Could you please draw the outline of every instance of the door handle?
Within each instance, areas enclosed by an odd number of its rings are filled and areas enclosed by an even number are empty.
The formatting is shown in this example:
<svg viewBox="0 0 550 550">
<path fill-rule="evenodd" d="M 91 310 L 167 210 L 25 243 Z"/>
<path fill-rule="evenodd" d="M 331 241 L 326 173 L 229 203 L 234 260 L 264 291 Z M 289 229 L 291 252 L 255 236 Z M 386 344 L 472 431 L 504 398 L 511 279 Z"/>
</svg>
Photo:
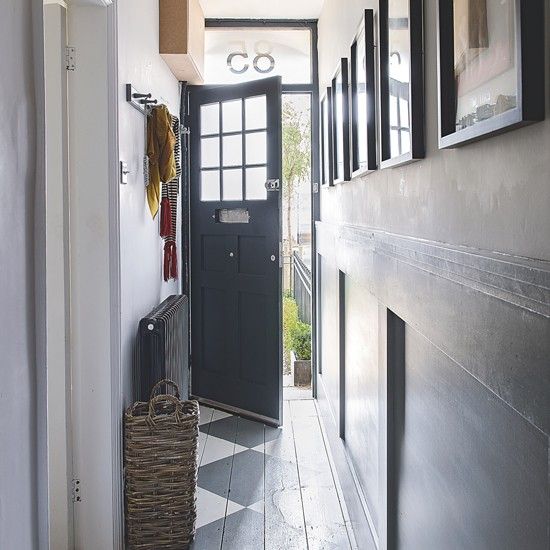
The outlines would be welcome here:
<svg viewBox="0 0 550 550">
<path fill-rule="evenodd" d="M 229 255 L 232 259 L 234 257 L 234 253 L 232 252 L 230 252 Z"/>
</svg>

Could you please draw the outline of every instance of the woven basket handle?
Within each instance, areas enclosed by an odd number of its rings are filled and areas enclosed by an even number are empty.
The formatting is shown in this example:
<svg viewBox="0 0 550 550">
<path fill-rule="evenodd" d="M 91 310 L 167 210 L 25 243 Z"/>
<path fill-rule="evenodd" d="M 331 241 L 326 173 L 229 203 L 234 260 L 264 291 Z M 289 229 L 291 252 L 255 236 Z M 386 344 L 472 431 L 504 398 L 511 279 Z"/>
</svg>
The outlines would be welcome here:
<svg viewBox="0 0 550 550">
<path fill-rule="evenodd" d="M 158 389 L 163 385 L 172 387 L 175 391 L 175 396 L 179 401 L 180 395 L 179 388 L 177 384 L 171 380 L 167 379 L 163 379 L 154 385 L 151 391 L 149 400 L 151 401 L 155 396 Z M 168 395 L 167 393 L 163 395 Z"/>
<path fill-rule="evenodd" d="M 152 398 L 149 402 L 149 418 L 153 419 L 156 415 L 155 410 L 155 406 L 157 403 L 162 401 L 166 402 L 168 401 L 174 403 L 175 407 L 175 414 L 178 418 L 182 413 L 182 403 L 179 398 L 179 397 L 168 394 L 162 394 Z"/>
</svg>

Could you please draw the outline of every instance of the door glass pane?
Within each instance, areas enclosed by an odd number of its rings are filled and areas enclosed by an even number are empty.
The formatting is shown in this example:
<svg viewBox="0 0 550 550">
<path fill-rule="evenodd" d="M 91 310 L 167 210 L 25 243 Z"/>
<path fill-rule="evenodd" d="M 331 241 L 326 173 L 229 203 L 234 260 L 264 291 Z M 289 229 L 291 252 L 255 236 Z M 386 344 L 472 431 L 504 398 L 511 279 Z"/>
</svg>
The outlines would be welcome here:
<svg viewBox="0 0 550 550">
<path fill-rule="evenodd" d="M 218 167 L 220 162 L 219 142 L 219 137 L 213 138 L 201 138 L 201 167 L 203 168 Z"/>
<path fill-rule="evenodd" d="M 267 127 L 266 112 L 267 108 L 266 103 L 266 95 L 254 97 L 245 100 L 245 110 L 246 130 L 263 129 Z"/>
<path fill-rule="evenodd" d="M 242 100 L 238 99 L 238 100 L 227 101 L 222 103 L 222 124 L 224 133 L 242 131 Z"/>
<path fill-rule="evenodd" d="M 263 200 L 267 199 L 267 192 L 265 185 L 267 178 L 267 171 L 266 167 L 255 167 L 246 169 L 246 200 Z"/>
<path fill-rule="evenodd" d="M 203 105 L 201 107 L 201 135 L 214 134 L 219 134 L 219 103 L 213 103 L 215 104 Z"/>
<path fill-rule="evenodd" d="M 242 200 L 242 170 L 240 169 L 228 169 L 223 171 L 223 201 L 236 200 Z"/>
<path fill-rule="evenodd" d="M 219 201 L 220 199 L 219 170 L 210 170 L 208 171 L 201 171 L 201 201 Z"/>
<path fill-rule="evenodd" d="M 207 28 L 205 34 L 205 66 L 204 75 L 206 84 L 226 84 L 244 82 L 274 76 L 281 76 L 284 84 L 312 83 L 311 44 L 311 31 L 307 28 L 273 28 L 263 27 L 229 28 Z M 227 1 L 218 4 L 227 4 L 229 11 L 233 2 Z"/>
<path fill-rule="evenodd" d="M 257 132 L 246 135 L 246 165 L 255 164 L 265 164 L 267 161 L 267 142 L 266 140 L 267 136 L 266 132 Z"/>
<path fill-rule="evenodd" d="M 237 135 L 225 136 L 221 139 L 223 139 L 223 166 L 240 166 L 242 163 L 242 133 Z"/>
</svg>

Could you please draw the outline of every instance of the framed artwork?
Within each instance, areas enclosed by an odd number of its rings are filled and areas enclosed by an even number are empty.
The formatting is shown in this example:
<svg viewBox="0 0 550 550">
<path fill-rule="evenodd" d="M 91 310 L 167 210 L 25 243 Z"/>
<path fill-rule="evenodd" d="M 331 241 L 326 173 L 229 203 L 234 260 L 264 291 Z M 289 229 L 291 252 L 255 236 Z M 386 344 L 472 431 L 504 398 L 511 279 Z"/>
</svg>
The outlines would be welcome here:
<svg viewBox="0 0 550 550">
<path fill-rule="evenodd" d="M 527 124 L 544 119 L 544 0 L 439 0 L 439 148 L 456 147 Z"/>
<path fill-rule="evenodd" d="M 333 180 L 335 184 L 351 180 L 350 148 L 350 113 L 349 90 L 349 63 L 347 58 L 342 58 L 332 80 L 332 111 L 333 145 Z"/>
<path fill-rule="evenodd" d="M 375 59 L 374 11 L 366 8 L 360 29 L 351 47 L 351 149 L 352 171 L 354 177 L 368 171 L 377 170 L 376 127 Z"/>
<path fill-rule="evenodd" d="M 320 111 L 321 115 L 320 122 L 321 146 L 321 181 L 323 186 L 332 186 L 334 183 L 333 158 L 333 146 L 332 123 L 332 88 L 328 87 L 320 103 Z"/>
<path fill-rule="evenodd" d="M 381 168 L 396 167 L 425 157 L 424 128 L 424 83 L 423 60 L 423 4 L 421 0 L 380 0 L 379 18 L 380 38 L 380 104 Z"/>
</svg>

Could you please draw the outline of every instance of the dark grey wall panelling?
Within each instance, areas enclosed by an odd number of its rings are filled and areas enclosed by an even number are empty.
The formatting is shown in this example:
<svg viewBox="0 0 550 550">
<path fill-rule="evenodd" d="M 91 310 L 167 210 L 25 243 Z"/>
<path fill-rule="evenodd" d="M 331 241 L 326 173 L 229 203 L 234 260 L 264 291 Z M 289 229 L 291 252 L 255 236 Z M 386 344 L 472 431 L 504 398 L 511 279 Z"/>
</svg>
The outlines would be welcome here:
<svg viewBox="0 0 550 550">
<path fill-rule="evenodd" d="M 336 279 L 339 272 L 345 273 L 345 404 L 336 402 L 332 376 L 322 376 L 321 407 L 346 410 L 345 441 L 341 440 L 348 463 L 339 467 L 352 472 L 364 511 L 364 523 L 369 525 L 378 548 L 467 548 L 476 549 L 548 548 L 549 487 L 548 440 L 550 429 L 550 268 L 549 263 L 442 244 L 348 225 L 317 223 L 318 249 L 326 275 Z M 322 286 L 322 317 L 329 326 L 327 306 L 337 319 L 338 286 Z M 323 343 L 324 369 L 330 370 L 329 344 Z M 338 336 L 331 332 L 331 343 L 338 343 Z"/>
</svg>

